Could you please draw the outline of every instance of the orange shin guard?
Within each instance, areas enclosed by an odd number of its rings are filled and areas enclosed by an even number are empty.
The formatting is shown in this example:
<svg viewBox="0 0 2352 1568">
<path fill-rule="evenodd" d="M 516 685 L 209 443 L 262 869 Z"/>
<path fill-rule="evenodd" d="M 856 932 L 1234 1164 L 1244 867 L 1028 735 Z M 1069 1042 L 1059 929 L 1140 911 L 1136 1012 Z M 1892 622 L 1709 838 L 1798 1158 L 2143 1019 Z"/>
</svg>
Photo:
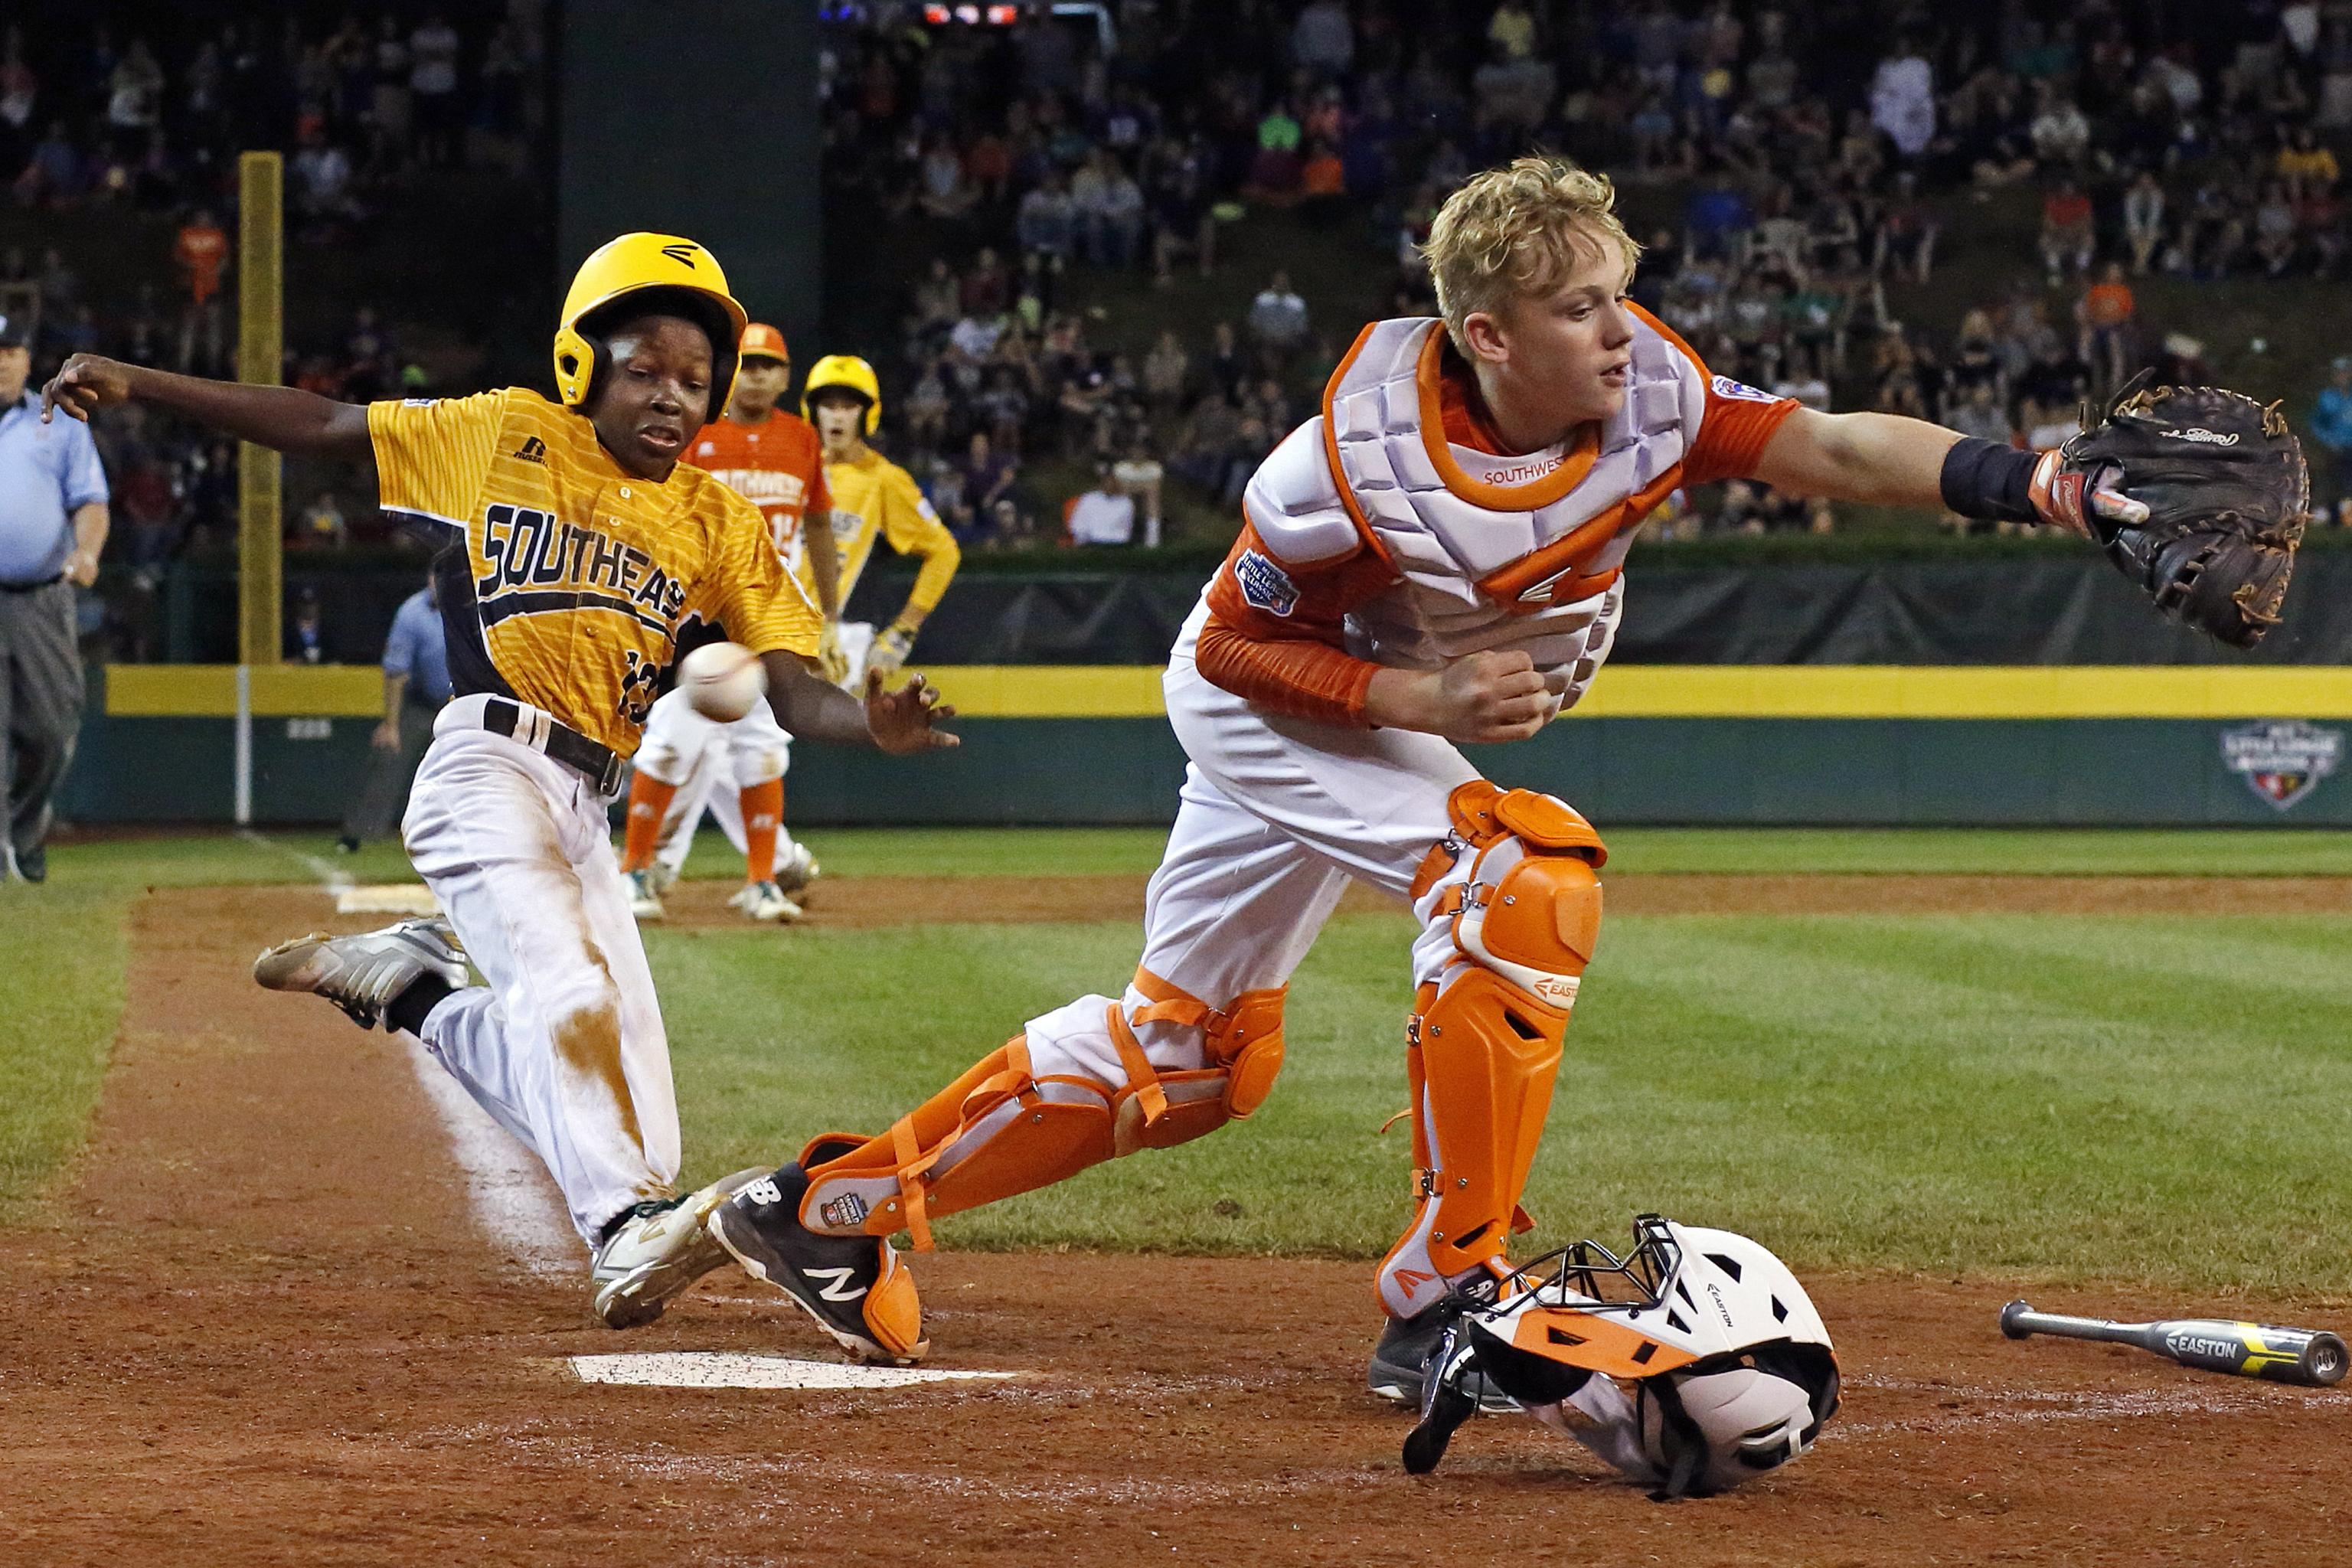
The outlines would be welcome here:
<svg viewBox="0 0 2352 1568">
<path fill-rule="evenodd" d="M 633 778 L 626 817 L 625 847 L 621 868 L 625 872 L 640 871 L 651 864 L 657 844 L 659 830 L 679 786 L 658 780 L 639 770 Z"/>
<path fill-rule="evenodd" d="M 783 784 L 781 777 L 741 788 L 739 797 L 746 840 L 747 881 L 757 883 L 774 879 L 775 849 L 783 807 Z"/>
<path fill-rule="evenodd" d="M 1109 1085 L 1087 1077 L 1034 1073 L 1025 1035 L 998 1049 L 879 1136 L 858 1141 L 831 1134 L 812 1142 L 803 1158 L 811 1184 L 802 1207 L 803 1222 L 822 1232 L 887 1236 L 906 1227 L 919 1250 L 930 1246 L 929 1220 L 1051 1184 L 1117 1155 L 1187 1142 L 1257 1109 L 1279 1069 L 1282 1053 L 1281 990 L 1246 993 L 1223 1011 L 1212 1008 L 1146 972 L 1135 983 L 1148 1001 L 1129 1013 L 1119 1002 L 1108 1005 L 1105 1028 L 1128 1073 L 1126 1082 Z M 1202 1031 L 1205 1066 L 1196 1069 L 1157 1071 L 1136 1039 L 1134 1026 L 1169 1021 Z"/>
<path fill-rule="evenodd" d="M 1436 915 L 1451 914 L 1457 953 L 1438 984 L 1421 987 L 1408 1037 L 1419 1208 L 1412 1225 L 1382 1268 L 1382 1299 L 1392 1312 L 1418 1310 L 1444 1282 L 1480 1266 L 1496 1267 L 1513 1230 L 1528 1224 L 1518 1205 L 1542 1131 L 1579 980 L 1595 947 L 1602 901 L 1596 869 L 1606 853 L 1588 824 L 1562 803 L 1525 791 L 1504 792 L 1482 780 L 1458 789 L 1451 802 L 1457 840 L 1433 852 L 1421 894 L 1438 884 L 1465 844 L 1477 850 L 1467 880 L 1441 898 Z"/>
</svg>

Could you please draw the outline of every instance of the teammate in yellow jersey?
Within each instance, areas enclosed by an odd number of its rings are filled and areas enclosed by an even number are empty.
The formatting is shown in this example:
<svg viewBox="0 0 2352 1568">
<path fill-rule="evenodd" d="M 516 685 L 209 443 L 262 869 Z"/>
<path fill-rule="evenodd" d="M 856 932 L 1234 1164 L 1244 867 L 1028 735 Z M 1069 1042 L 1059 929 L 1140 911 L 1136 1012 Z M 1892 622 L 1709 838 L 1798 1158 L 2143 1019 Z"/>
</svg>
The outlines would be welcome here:
<svg viewBox="0 0 2352 1568">
<path fill-rule="evenodd" d="M 714 258 L 677 236 L 632 233 L 610 242 L 583 262 L 566 299 L 553 349 L 558 403 L 520 387 L 452 399 L 346 405 L 296 389 L 212 382 L 78 353 L 44 389 L 44 417 L 136 400 L 268 447 L 372 466 L 384 508 L 445 526 L 448 542 L 434 563 L 457 696 L 439 714 L 403 827 L 405 848 L 446 915 L 353 937 L 313 935 L 270 949 L 255 965 L 262 985 L 324 995 L 358 1021 L 414 1034 L 488 1112 L 546 1163 L 593 1257 L 593 1310 L 615 1328 L 645 1322 L 727 1255 L 705 1222 L 724 1197 L 761 1184 L 755 1170 L 678 1198 L 679 1131 L 666 1038 L 648 967 L 608 834 L 606 808 L 680 637 L 699 621 L 762 656 L 778 720 L 799 735 L 907 753 L 955 743 L 933 721 L 950 715 L 919 677 L 894 695 L 872 683 L 862 704 L 814 674 L 822 617 L 782 562 L 757 507 L 679 457 L 728 397 L 746 319 Z M 786 1289 L 853 1355 L 896 1358 L 919 1354 L 919 1306 L 888 1246 L 814 1237 L 791 1259 L 769 1252 L 756 1273 Z M 468 984 L 468 959 L 488 984 Z"/>
<path fill-rule="evenodd" d="M 877 637 L 869 624 L 842 623 L 827 647 L 829 674 L 855 687 L 870 672 L 895 674 L 909 655 L 920 626 L 943 595 L 960 563 L 961 549 L 907 471 L 875 450 L 864 439 L 879 426 L 882 412 L 878 380 L 869 363 L 854 356 L 832 355 L 813 365 L 803 395 L 803 407 L 822 438 L 838 567 L 838 604 L 845 605 L 878 538 L 900 553 L 920 556 L 923 564 L 902 610 Z M 804 558 L 802 575 L 814 591 L 816 583 Z"/>
</svg>

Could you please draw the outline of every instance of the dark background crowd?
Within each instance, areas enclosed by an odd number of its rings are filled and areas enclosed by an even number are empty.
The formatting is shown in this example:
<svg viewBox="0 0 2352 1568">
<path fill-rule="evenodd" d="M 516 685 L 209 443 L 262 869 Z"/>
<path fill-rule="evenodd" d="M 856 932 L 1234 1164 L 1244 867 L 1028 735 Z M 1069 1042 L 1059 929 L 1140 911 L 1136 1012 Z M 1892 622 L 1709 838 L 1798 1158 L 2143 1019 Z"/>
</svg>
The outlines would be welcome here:
<svg viewBox="0 0 2352 1568">
<path fill-rule="evenodd" d="M 826 337 L 796 353 L 864 353 L 885 381 L 884 447 L 912 469 L 957 533 L 981 552 L 1121 544 L 1213 550 L 1230 536 L 1238 489 L 1259 458 L 1315 406 L 1322 382 L 1365 319 L 1434 309 L 1415 248 L 1444 194 L 1472 171 L 1539 147 L 1611 172 L 1645 255 L 1634 292 L 1720 372 L 1829 409 L 1890 408 L 2037 447 L 2071 433 L 2078 406 L 2147 363 L 2171 379 L 2221 378 L 2289 397 L 2329 499 L 2352 441 L 2352 366 L 2333 372 L 2348 243 L 2338 151 L 2352 122 L 2352 2 L 1999 1 L 1958 14 L 1921 5 L 1719 0 L 1118 0 L 1070 13 L 850 1 L 822 13 Z M 288 382 L 352 398 L 544 377 L 552 5 L 541 0 L 477 5 L 40 8 L 0 31 L 0 302 L 37 315 L 37 374 L 79 348 L 208 374 L 227 371 L 235 345 L 235 153 L 257 146 L 287 153 Z M 102 423 L 119 536 L 108 557 L 113 653 L 154 658 L 169 629 L 149 605 L 178 562 L 219 554 L 234 536 L 234 451 L 134 412 Z M 1869 517 L 1736 484 L 1675 501 L 1653 534 L 1877 527 Z M 307 551 L 397 548 L 359 485 L 296 465 L 286 488 L 289 542 Z"/>
</svg>

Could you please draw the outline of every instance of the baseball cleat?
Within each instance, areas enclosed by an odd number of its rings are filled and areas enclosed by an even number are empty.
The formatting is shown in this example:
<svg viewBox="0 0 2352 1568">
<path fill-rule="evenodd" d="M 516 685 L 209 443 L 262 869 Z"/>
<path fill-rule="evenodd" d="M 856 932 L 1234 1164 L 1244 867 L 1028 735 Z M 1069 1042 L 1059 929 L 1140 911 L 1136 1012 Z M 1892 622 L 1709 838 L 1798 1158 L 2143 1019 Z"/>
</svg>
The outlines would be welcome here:
<svg viewBox="0 0 2352 1568">
<path fill-rule="evenodd" d="M 469 984 L 464 954 L 448 925 L 438 916 L 404 921 L 376 931 L 340 936 L 314 933 L 268 949 L 255 961 L 254 977 L 260 985 L 270 990 L 313 993 L 331 1002 L 363 1027 L 373 1028 L 383 1018 L 385 1007 L 413 983 L 428 974 L 458 990 Z"/>
<path fill-rule="evenodd" d="M 655 875 L 649 868 L 625 873 L 628 884 L 631 913 L 638 921 L 659 921 L 665 918 L 666 912 L 655 883 Z"/>
<path fill-rule="evenodd" d="M 592 1312 L 606 1327 L 626 1330 L 660 1318 L 667 1304 L 703 1276 L 729 1261 L 728 1254 L 707 1231 L 710 1211 L 768 1173 L 764 1166 L 747 1169 L 678 1198 L 641 1203 L 627 1211 L 595 1250 L 592 1267 Z"/>
<path fill-rule="evenodd" d="M 804 918 L 804 910 L 784 894 L 774 881 L 764 881 L 747 884 L 729 900 L 729 905 L 752 921 L 785 923 L 797 922 Z"/>
<path fill-rule="evenodd" d="M 801 1222 L 797 1209 L 809 1184 L 802 1166 L 792 1163 L 752 1184 L 711 1211 L 707 1226 L 712 1237 L 755 1279 L 782 1289 L 855 1361 L 908 1364 L 920 1359 L 929 1347 L 920 1336 L 920 1304 L 913 1279 L 886 1239 L 867 1236 L 835 1237 L 813 1232 Z"/>
<path fill-rule="evenodd" d="M 656 896 L 667 892 L 679 881 L 679 870 L 658 857 L 643 873 L 648 879 L 651 890 Z"/>
<path fill-rule="evenodd" d="M 1429 1365 L 1444 1348 L 1448 1330 L 1461 1313 L 1464 1301 L 1450 1297 L 1406 1319 L 1390 1318 L 1368 1363 L 1367 1388 L 1373 1395 L 1418 1413 L 1423 1408 Z M 1502 1412 L 1518 1409 L 1517 1402 L 1490 1384 L 1481 1372 L 1470 1370 L 1459 1379 L 1459 1392 L 1484 1411 Z"/>
<path fill-rule="evenodd" d="M 820 866 L 809 849 L 797 841 L 780 850 L 774 882 L 786 896 L 802 894 L 821 874 Z"/>
</svg>

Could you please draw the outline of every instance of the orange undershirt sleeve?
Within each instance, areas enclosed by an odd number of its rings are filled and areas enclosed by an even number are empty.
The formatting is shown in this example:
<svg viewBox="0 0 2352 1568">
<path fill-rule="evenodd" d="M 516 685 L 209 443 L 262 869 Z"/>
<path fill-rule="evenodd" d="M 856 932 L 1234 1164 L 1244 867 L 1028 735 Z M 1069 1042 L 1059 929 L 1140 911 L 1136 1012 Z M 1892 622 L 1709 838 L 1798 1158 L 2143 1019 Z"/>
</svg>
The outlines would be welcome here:
<svg viewBox="0 0 2352 1568">
<path fill-rule="evenodd" d="M 1364 728 L 1367 693 L 1379 666 L 1345 652 L 1344 618 L 1349 608 L 1369 599 L 1393 580 L 1391 571 L 1366 550 L 1306 569 L 1285 567 L 1269 554 L 1253 525 L 1247 523 L 1208 590 L 1210 615 L 1201 632 L 1194 658 L 1204 679 L 1276 713 Z"/>
</svg>

